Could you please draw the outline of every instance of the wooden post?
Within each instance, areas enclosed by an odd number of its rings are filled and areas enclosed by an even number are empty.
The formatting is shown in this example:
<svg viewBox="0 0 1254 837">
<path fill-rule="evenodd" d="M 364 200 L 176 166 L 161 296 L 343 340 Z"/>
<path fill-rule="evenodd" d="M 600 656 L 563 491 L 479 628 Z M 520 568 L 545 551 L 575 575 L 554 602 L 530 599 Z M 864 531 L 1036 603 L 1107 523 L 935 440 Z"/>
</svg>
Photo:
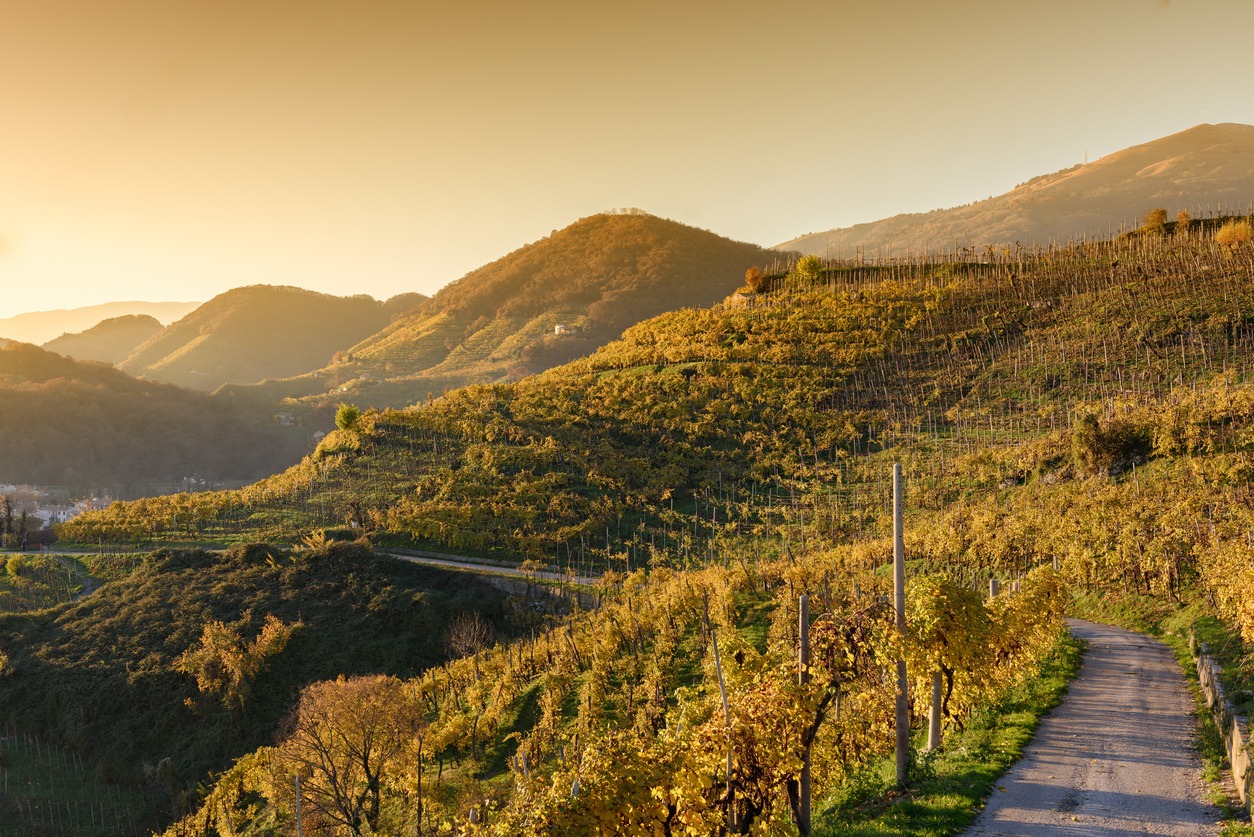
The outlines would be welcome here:
<svg viewBox="0 0 1254 837">
<path fill-rule="evenodd" d="M 422 757 L 423 735 L 418 735 L 417 760 L 417 769 L 416 773 L 417 783 L 416 826 L 416 835 L 422 837 L 423 831 L 423 813 L 422 782 L 423 762 Z"/>
<path fill-rule="evenodd" d="M 733 766 L 732 757 L 730 718 L 728 698 L 721 665 L 721 659 L 718 648 L 716 630 L 711 628 L 710 636 L 713 647 L 716 669 L 727 730 L 726 787 L 728 832 L 733 833 L 736 827 L 736 821 L 734 805 L 732 771 Z"/>
<path fill-rule="evenodd" d="M 298 837 L 303 837 L 303 832 L 301 808 L 301 800 L 300 779 L 299 775 L 295 775 L 295 781 L 296 803 L 295 809 L 296 817 L 296 830 Z"/>
<path fill-rule="evenodd" d="M 798 831 L 804 837 L 811 833 L 811 747 L 806 745 L 799 784 Z M 808 594 L 802 594 L 799 599 L 799 647 L 798 678 L 800 686 L 805 686 L 810 680 L 809 666 L 810 660 L 809 626 L 810 620 Z"/>
<path fill-rule="evenodd" d="M 904 637 L 906 631 L 905 608 L 905 561 L 903 515 L 902 469 L 900 463 L 895 463 L 893 469 L 894 589 L 895 622 L 898 632 Z M 906 786 L 909 751 L 908 688 L 908 677 L 905 659 L 897 661 L 897 674 L 898 686 L 896 698 L 896 778 L 898 787 Z"/>
<path fill-rule="evenodd" d="M 941 743 L 942 702 L 943 688 L 943 676 L 941 671 L 937 670 L 932 673 L 932 693 L 929 720 L 929 729 L 927 745 L 927 751 L 933 751 L 940 747 Z"/>
</svg>

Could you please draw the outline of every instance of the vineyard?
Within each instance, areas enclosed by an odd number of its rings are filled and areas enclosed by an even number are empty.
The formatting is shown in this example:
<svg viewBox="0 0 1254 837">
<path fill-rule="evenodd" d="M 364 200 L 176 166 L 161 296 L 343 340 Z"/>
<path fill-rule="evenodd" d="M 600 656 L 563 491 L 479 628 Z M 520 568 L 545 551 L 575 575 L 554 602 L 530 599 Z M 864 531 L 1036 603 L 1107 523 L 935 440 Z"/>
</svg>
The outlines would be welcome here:
<svg viewBox="0 0 1254 837">
<path fill-rule="evenodd" d="M 1037 671 L 1058 646 L 1063 612 L 1072 595 L 1192 605 L 1254 641 L 1254 496 L 1254 247 L 1220 218 L 1062 247 L 960 253 L 944 259 L 827 263 L 808 257 L 733 304 L 677 311 L 640 323 L 589 357 L 514 383 L 466 387 L 403 408 L 355 413 L 298 466 L 237 491 L 177 495 L 119 504 L 61 526 L 61 537 L 101 549 L 257 542 L 314 543 L 365 536 L 374 545 L 438 549 L 602 579 L 598 606 L 489 638 L 470 629 L 454 660 L 407 673 L 380 668 L 308 683 L 274 745 L 240 753 L 169 834 L 318 833 L 805 833 L 798 777 L 807 759 L 814 775 L 815 833 L 835 833 L 866 799 L 893 795 L 874 767 L 892 749 L 896 659 L 908 661 L 912 727 L 922 727 L 936 683 L 945 736 L 962 729 Z M 887 606 L 891 462 L 903 464 L 908 502 L 903 545 L 911 560 L 904 637 Z M 801 596 L 808 597 L 811 662 L 798 677 Z M 986 597 L 991 578 L 1013 593 Z"/>
<path fill-rule="evenodd" d="M 773 833 L 792 824 L 798 800 L 796 782 L 803 760 L 812 762 L 817 794 L 829 793 L 893 746 L 894 660 L 905 653 L 919 689 L 931 689 L 931 671 L 942 672 L 945 725 L 959 729 L 972 712 L 1034 669 L 1060 632 L 1065 590 L 1053 569 L 1041 568 L 1024 578 L 1020 592 L 988 601 L 942 575 L 917 576 L 908 588 L 909 635 L 900 638 L 882 596 L 885 586 L 851 549 L 811 557 L 740 567 L 606 577 L 600 606 L 532 638 L 494 646 L 409 681 L 379 676 L 316 684 L 305 690 L 289 736 L 276 747 L 255 751 L 222 776 L 199 812 L 172 827 L 166 834 L 243 833 L 249 829 L 291 830 L 298 815 L 306 833 L 482 833 L 486 834 L 711 833 L 735 822 L 736 833 Z M 798 591 L 812 590 L 811 657 L 806 685 L 797 677 Z M 926 701 L 915 701 L 916 721 L 928 711 Z"/>
<path fill-rule="evenodd" d="M 1195 230 L 1170 237 L 1134 237 L 1039 252 L 990 253 L 981 261 L 838 265 L 804 277 L 795 271 L 748 307 L 682 311 L 642 323 L 591 357 L 511 385 L 468 387 L 402 411 L 366 412 L 357 428 L 334 432 L 301 465 L 239 491 L 164 497 L 116 506 L 63 527 L 62 537 L 89 544 L 301 539 L 313 529 L 349 526 L 383 540 L 550 563 L 581 575 L 661 564 L 680 567 L 704 562 L 745 536 L 771 532 L 799 549 L 883 530 L 886 462 L 904 462 L 919 514 L 967 514 L 1001 491 L 1018 504 L 1068 492 L 1092 477 L 1116 493 L 1133 467 L 1152 491 L 1154 472 L 1203 453 L 1242 462 L 1254 322 L 1251 250 L 1220 246 L 1198 221 Z M 943 556 L 968 547 L 935 545 Z"/>
<path fill-rule="evenodd" d="M 153 809 L 150 797 L 163 796 L 156 783 L 142 790 L 125 789 L 99 780 L 77 754 L 41 741 L 36 737 L 5 726 L 0 735 L 0 834 L 27 837 L 51 837 L 68 834 L 128 835 L 150 831 L 159 824 L 159 818 L 145 815 Z"/>
</svg>

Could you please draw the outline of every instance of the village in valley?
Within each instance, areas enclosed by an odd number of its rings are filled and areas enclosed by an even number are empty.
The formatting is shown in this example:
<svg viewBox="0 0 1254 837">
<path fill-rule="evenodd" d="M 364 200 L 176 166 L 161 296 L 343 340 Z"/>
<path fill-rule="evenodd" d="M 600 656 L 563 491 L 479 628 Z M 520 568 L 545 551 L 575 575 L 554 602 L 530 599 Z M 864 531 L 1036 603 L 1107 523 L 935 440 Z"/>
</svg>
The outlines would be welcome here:
<svg viewBox="0 0 1254 837">
<path fill-rule="evenodd" d="M 112 501 L 107 497 L 66 498 L 55 489 L 31 485 L 0 484 L 0 548 L 20 550 L 46 550 L 57 540 L 53 526 L 72 520 L 84 512 L 103 509 Z"/>
</svg>

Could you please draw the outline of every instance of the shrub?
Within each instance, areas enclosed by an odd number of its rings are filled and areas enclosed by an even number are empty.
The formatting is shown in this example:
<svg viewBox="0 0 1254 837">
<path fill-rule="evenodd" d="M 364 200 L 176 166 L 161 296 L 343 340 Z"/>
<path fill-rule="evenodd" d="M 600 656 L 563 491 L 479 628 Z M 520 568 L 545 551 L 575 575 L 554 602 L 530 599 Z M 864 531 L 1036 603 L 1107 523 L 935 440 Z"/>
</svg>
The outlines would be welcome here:
<svg viewBox="0 0 1254 837">
<path fill-rule="evenodd" d="M 1232 249 L 1248 242 L 1254 237 L 1254 229 L 1248 219 L 1229 221 L 1222 225 L 1215 235 L 1216 243 Z"/>
<path fill-rule="evenodd" d="M 745 277 L 745 281 L 748 288 L 751 292 L 757 294 L 766 290 L 767 284 L 767 278 L 763 271 L 757 267 L 751 267 L 746 270 Z"/>
<path fill-rule="evenodd" d="M 794 269 L 794 275 L 798 278 L 810 282 L 818 281 L 823 268 L 823 262 L 818 256 L 812 255 L 807 255 L 798 260 Z"/>
<path fill-rule="evenodd" d="M 1166 208 L 1158 208 L 1150 211 L 1145 215 L 1141 228 L 1142 231 L 1148 233 L 1160 233 L 1164 230 L 1168 215 Z"/>
<path fill-rule="evenodd" d="M 359 407 L 347 404 L 341 404 L 337 410 L 335 421 L 336 425 L 340 430 L 349 431 L 356 430 L 361 415 Z"/>
<path fill-rule="evenodd" d="M 1149 429 L 1131 420 L 1125 419 L 1111 420 L 1103 426 L 1095 415 L 1088 413 L 1079 416 L 1072 428 L 1072 450 L 1074 463 L 1081 471 L 1115 475 L 1137 461 L 1147 458 L 1153 448 L 1153 437 Z"/>
</svg>

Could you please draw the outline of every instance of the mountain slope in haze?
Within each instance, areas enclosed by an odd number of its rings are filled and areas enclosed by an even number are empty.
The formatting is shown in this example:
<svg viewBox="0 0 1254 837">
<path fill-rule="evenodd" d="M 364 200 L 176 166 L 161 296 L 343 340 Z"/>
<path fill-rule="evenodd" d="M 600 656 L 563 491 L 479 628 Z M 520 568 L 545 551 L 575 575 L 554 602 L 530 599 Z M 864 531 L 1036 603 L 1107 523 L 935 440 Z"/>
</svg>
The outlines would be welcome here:
<svg viewBox="0 0 1254 837">
<path fill-rule="evenodd" d="M 226 383 L 245 384 L 302 374 L 327 364 L 335 353 L 384 328 L 395 312 L 393 306 L 364 295 L 338 297 L 286 286 L 257 285 L 238 288 L 221 294 L 147 340 L 119 365 L 120 369 L 140 377 L 211 391 Z M 408 294 L 397 303 L 410 306 L 415 300 Z"/>
<path fill-rule="evenodd" d="M 136 348 L 161 330 L 163 326 L 159 320 L 148 315 L 134 314 L 105 320 L 85 331 L 72 334 L 68 333 L 44 344 L 46 350 L 81 360 L 96 360 L 115 365 L 128 357 Z"/>
<path fill-rule="evenodd" d="M 149 315 L 163 323 L 174 322 L 199 306 L 200 302 L 158 302 L 129 301 L 108 303 L 77 308 L 25 313 L 0 320 L 0 337 L 39 345 L 54 339 L 63 334 L 80 332 L 89 329 L 105 320 L 135 314 Z"/>
<path fill-rule="evenodd" d="M 102 363 L 78 361 L 16 341 L 0 349 L 0 402 L 8 407 L 0 413 L 0 482 L 63 485 L 73 492 L 103 491 L 120 496 L 133 496 L 176 485 L 189 477 L 211 482 L 257 479 L 300 458 L 306 442 L 306 431 L 251 422 L 229 401 L 163 384 L 140 381 Z"/>
<path fill-rule="evenodd" d="M 1148 210 L 1165 207 L 1173 217 L 1181 209 L 1195 215 L 1219 209 L 1245 213 L 1254 197 L 1254 126 L 1229 123 L 1200 125 L 1182 132 L 1107 155 L 1096 161 L 1032 179 L 1005 194 L 958 208 L 902 215 L 870 223 L 806 235 L 778 245 L 778 249 L 845 259 L 858 255 L 951 252 L 960 247 L 1027 245 L 1107 235 L 1123 226 L 1136 226 Z"/>
<path fill-rule="evenodd" d="M 668 310 L 717 303 L 741 285 L 746 268 L 781 261 L 781 254 L 637 211 L 590 216 L 472 272 L 441 290 L 428 302 L 348 350 L 318 376 L 294 383 L 285 395 L 292 396 L 303 387 L 305 396 L 324 399 L 328 383 L 338 390 L 336 396 L 375 406 L 401 406 L 467 383 L 514 379 L 583 356 L 616 338 L 627 327 Z"/>
</svg>

